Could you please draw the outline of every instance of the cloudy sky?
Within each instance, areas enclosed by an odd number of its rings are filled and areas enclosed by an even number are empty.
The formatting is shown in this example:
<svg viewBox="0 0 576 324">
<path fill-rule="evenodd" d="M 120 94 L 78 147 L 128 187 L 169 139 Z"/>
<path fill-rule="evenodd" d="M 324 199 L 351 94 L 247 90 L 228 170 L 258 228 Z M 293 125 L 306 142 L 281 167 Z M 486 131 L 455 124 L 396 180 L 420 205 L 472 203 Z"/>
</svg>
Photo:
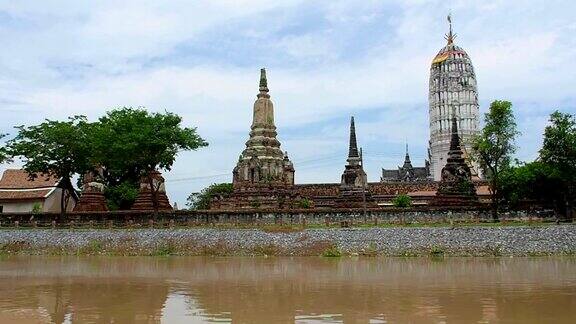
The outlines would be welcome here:
<svg viewBox="0 0 576 324">
<path fill-rule="evenodd" d="M 346 159 L 348 121 L 351 114 L 356 117 L 359 142 L 365 153 L 365 164 L 370 181 L 378 181 L 381 167 L 390 168 L 402 163 L 405 142 L 409 142 L 413 163 L 423 165 L 429 133 L 427 100 L 429 64 L 436 53 L 445 43 L 443 36 L 447 29 L 446 14 L 451 11 L 458 44 L 466 50 L 473 60 L 478 80 L 481 111 L 485 112 L 492 99 L 512 100 L 520 131 L 517 156 L 520 160 L 534 160 L 541 144 L 541 135 L 549 113 L 556 109 L 576 114 L 576 4 L 570 0 L 560 1 L 418 1 L 414 0 L 382 1 L 215 0 L 203 1 L 52 1 L 0 0 L 0 132 L 13 134 L 13 125 L 40 123 L 44 118 L 63 119 L 72 114 L 83 114 L 94 120 L 109 109 L 124 106 L 142 106 L 152 111 L 171 111 L 183 116 L 185 125 L 195 127 L 211 146 L 198 151 L 181 153 L 171 172 L 165 173 L 169 197 L 183 207 L 187 195 L 215 182 L 231 182 L 231 172 L 248 136 L 260 67 L 266 67 L 281 141 L 295 165 L 297 183 L 338 182 Z"/>
</svg>

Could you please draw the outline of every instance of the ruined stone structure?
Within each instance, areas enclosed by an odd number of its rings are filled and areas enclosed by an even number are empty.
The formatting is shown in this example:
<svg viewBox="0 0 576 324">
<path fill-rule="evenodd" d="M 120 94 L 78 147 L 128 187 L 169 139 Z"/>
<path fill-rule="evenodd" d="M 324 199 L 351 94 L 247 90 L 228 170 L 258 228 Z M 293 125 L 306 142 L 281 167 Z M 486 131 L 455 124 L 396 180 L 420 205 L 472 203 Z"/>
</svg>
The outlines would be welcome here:
<svg viewBox="0 0 576 324">
<path fill-rule="evenodd" d="M 253 108 L 253 123 L 252 121 L 250 136 L 236 166 L 233 171 L 233 183 L 234 187 L 239 187 L 254 184 L 271 184 L 294 185 L 294 167 L 288 157 L 287 152 L 283 153 L 280 148 L 280 143 L 277 138 L 277 134 L 276 127 L 274 123 L 274 109 L 273 104 L 270 98 L 265 69 L 261 69 L 259 92 Z"/>
<path fill-rule="evenodd" d="M 452 121 L 452 131 L 450 145 L 450 149 L 447 155 L 447 162 L 441 172 L 441 180 L 438 186 L 436 197 L 431 204 L 444 206 L 473 204 L 477 202 L 476 188 L 472 180 L 472 174 L 469 166 L 464 159 L 459 137 L 458 133 L 457 118 L 453 116 Z"/>
<path fill-rule="evenodd" d="M 382 169 L 381 182 L 398 182 L 405 181 L 409 182 L 416 181 L 427 181 L 431 179 L 430 168 L 430 164 L 428 160 L 425 160 L 425 167 L 413 167 L 409 154 L 408 150 L 408 146 L 406 143 L 406 152 L 405 157 L 404 164 L 396 169 Z"/>
<path fill-rule="evenodd" d="M 253 107 L 253 121 L 246 147 L 240 156 L 237 164 L 233 171 L 233 186 L 234 190 L 231 197 L 217 201 L 217 208 L 225 209 L 248 208 L 293 208 L 298 201 L 293 189 L 295 169 L 287 154 L 281 150 L 274 121 L 274 107 L 270 98 L 265 69 L 261 69 L 259 88 L 259 93 Z"/>
<path fill-rule="evenodd" d="M 454 110 L 458 124 L 459 134 L 464 144 L 462 148 L 466 157 L 471 148 L 469 143 L 472 136 L 479 133 L 479 109 L 476 78 L 471 60 L 467 53 L 460 47 L 454 44 L 455 35 L 452 31 L 452 23 L 449 15 L 450 30 L 446 36 L 447 44 L 438 53 L 433 60 L 430 69 L 429 90 L 430 154 L 431 172 L 432 178 L 436 181 L 441 180 L 441 171 L 446 163 L 450 144 L 451 131 L 450 126 L 452 115 Z M 472 165 L 471 170 L 474 176 L 478 175 L 478 167 Z"/>
<path fill-rule="evenodd" d="M 169 202 L 166 192 L 165 185 L 165 180 L 159 171 L 153 171 L 147 176 L 141 177 L 139 193 L 131 209 L 131 210 L 144 211 L 150 211 L 155 210 L 153 195 L 157 195 L 157 206 L 156 210 L 161 211 L 170 211 L 173 209 Z"/>
<path fill-rule="evenodd" d="M 349 142 L 349 152 L 346 166 L 341 178 L 339 197 L 336 203 L 336 207 L 365 207 L 368 203 L 375 206 L 367 188 L 368 185 L 367 176 L 363 168 L 362 158 L 358 150 L 355 127 L 354 118 L 351 116 Z"/>
<path fill-rule="evenodd" d="M 104 170 L 102 167 L 98 167 L 93 171 L 88 171 L 83 178 L 82 191 L 79 200 L 74 209 L 74 211 L 91 212 L 108 211 L 107 203 L 104 194 L 105 185 L 103 183 L 103 174 Z"/>
</svg>

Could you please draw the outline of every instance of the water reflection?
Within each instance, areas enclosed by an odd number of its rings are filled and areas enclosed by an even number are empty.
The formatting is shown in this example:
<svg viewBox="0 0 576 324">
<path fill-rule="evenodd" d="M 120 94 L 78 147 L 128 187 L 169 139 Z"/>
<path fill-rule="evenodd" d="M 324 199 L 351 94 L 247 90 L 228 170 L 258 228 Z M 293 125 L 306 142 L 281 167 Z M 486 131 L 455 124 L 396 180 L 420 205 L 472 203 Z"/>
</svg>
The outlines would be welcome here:
<svg viewBox="0 0 576 324">
<path fill-rule="evenodd" d="M 153 258 L 149 257 L 113 258 L 10 257 L 0 260 L 0 323 L 193 323 L 216 322 L 251 323 L 396 323 L 400 322 L 441 323 L 513 322 L 526 323 L 571 323 L 574 319 L 573 311 L 576 307 L 576 258 L 496 259 L 460 258 L 437 260 L 424 258 L 406 259 L 381 258 L 339 259 L 304 258 Z"/>
</svg>

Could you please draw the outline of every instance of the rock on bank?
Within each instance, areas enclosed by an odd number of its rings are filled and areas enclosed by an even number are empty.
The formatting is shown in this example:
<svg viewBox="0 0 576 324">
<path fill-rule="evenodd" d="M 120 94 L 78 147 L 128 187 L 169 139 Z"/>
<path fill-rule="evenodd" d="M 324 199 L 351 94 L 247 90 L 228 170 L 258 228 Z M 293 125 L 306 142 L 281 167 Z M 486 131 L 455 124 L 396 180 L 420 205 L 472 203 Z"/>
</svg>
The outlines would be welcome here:
<svg viewBox="0 0 576 324">
<path fill-rule="evenodd" d="M 563 225 L 509 226 L 418 227 L 311 229 L 296 231 L 269 231 L 258 229 L 215 229 L 211 228 L 110 230 L 104 229 L 85 230 L 81 229 L 0 229 L 0 254 L 53 254 L 104 255 L 293 255 L 322 255 L 326 256 L 345 255 L 426 256 L 525 256 L 548 255 L 576 255 L 576 224 Z"/>
</svg>

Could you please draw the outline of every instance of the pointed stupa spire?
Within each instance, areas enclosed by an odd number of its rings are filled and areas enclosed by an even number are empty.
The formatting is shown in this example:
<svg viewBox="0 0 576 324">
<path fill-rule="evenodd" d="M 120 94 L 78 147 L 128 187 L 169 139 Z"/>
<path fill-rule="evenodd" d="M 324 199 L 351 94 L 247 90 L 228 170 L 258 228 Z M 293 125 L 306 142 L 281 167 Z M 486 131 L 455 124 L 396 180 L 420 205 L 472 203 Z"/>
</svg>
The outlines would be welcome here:
<svg viewBox="0 0 576 324">
<path fill-rule="evenodd" d="M 408 147 L 408 143 L 406 143 L 405 146 L 405 163 L 411 163 L 409 153 Z"/>
<path fill-rule="evenodd" d="M 451 13 L 448 14 L 447 18 L 449 25 L 449 33 L 445 35 L 445 39 L 447 40 L 448 44 L 448 45 L 452 45 L 454 42 L 455 37 L 456 39 L 456 34 L 453 34 L 452 26 L 452 22 Z"/>
<path fill-rule="evenodd" d="M 450 151 L 460 151 L 460 154 L 462 154 L 460 143 L 460 139 L 458 133 L 457 117 L 454 114 L 452 118 L 451 132 Z"/>
<path fill-rule="evenodd" d="M 349 159 L 354 158 L 359 158 L 359 154 L 357 144 L 355 129 L 354 117 L 352 115 L 351 120 L 350 127 L 349 148 L 349 153 L 348 157 Z"/>
<path fill-rule="evenodd" d="M 259 92 L 258 96 L 256 97 L 261 98 L 263 97 L 268 98 L 270 97 L 268 93 L 269 91 L 267 82 L 266 69 L 262 68 L 260 71 Z"/>
</svg>

